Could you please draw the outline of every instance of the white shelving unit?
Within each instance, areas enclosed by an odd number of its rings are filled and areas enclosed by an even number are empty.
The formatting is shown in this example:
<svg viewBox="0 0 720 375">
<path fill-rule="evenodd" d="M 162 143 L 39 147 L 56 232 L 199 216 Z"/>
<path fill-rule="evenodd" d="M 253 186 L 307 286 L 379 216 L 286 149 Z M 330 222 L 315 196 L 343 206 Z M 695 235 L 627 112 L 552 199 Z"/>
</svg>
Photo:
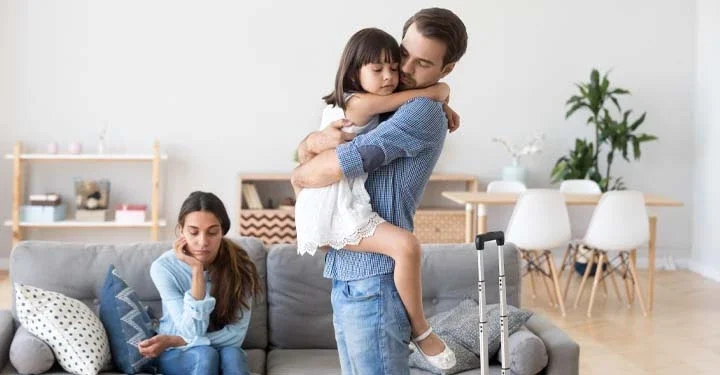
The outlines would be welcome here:
<svg viewBox="0 0 720 375">
<path fill-rule="evenodd" d="M 159 143 L 155 141 L 152 154 L 38 154 L 22 153 L 22 143 L 16 143 L 13 154 L 6 154 L 4 159 L 13 160 L 13 186 L 12 219 L 4 221 L 4 225 L 12 228 L 12 243 L 13 247 L 23 239 L 22 228 L 150 228 L 150 239 L 155 242 L 158 238 L 159 228 L 167 225 L 166 219 L 159 219 L 159 189 L 160 161 L 169 159 L 166 154 L 160 154 Z M 148 162 L 152 164 L 152 191 L 150 220 L 143 223 L 131 224 L 111 221 L 97 222 L 86 222 L 71 220 L 44 223 L 20 222 L 20 210 L 23 200 L 23 164 L 32 162 Z"/>
</svg>

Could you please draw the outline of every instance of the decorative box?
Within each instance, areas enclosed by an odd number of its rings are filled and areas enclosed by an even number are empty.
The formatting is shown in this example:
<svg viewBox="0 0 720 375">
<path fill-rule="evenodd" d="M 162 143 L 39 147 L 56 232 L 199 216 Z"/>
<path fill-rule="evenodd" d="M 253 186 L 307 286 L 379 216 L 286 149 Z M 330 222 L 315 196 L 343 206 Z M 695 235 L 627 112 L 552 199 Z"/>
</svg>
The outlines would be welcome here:
<svg viewBox="0 0 720 375">
<path fill-rule="evenodd" d="M 135 224 L 144 223 L 146 220 L 146 205 L 130 204 L 124 204 L 116 206 L 115 217 L 115 221 L 119 223 L 131 224 Z"/>
<path fill-rule="evenodd" d="M 65 220 L 66 214 L 66 206 L 63 204 L 53 206 L 47 206 L 25 205 L 22 206 L 20 212 L 20 221 L 36 223 L 46 223 Z"/>
<path fill-rule="evenodd" d="M 82 209 L 77 209 L 75 215 L 75 220 L 79 221 L 88 222 L 102 222 L 107 220 L 107 209 L 90 210 Z"/>
</svg>

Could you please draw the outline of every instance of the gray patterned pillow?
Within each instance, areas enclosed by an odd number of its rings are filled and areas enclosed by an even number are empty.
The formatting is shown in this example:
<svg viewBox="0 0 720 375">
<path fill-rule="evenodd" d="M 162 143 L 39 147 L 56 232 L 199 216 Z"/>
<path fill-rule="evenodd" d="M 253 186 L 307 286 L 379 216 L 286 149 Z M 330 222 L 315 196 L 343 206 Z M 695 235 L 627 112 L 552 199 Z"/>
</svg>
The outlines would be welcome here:
<svg viewBox="0 0 720 375">
<path fill-rule="evenodd" d="M 454 308 L 429 318 L 428 321 L 438 335 L 445 340 L 448 346 L 456 352 L 457 365 L 441 374 L 452 374 L 479 367 L 480 350 L 479 337 L 479 309 L 478 302 L 468 298 Z M 496 304 L 487 305 L 487 318 L 488 322 L 485 327 L 488 340 L 489 357 L 493 358 L 499 350 L 501 341 L 500 322 L 500 306 Z M 510 335 L 522 327 L 533 313 L 508 305 L 508 329 Z M 434 372 L 439 371 L 432 366 L 418 353 L 412 353 L 410 357 L 410 366 Z"/>
</svg>

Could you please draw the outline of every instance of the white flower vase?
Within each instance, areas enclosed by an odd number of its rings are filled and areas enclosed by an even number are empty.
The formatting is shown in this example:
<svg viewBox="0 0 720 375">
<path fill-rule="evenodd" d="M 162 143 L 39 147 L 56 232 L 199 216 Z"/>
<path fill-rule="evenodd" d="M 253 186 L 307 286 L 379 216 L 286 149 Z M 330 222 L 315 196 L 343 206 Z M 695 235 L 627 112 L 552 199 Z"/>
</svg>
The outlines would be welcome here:
<svg viewBox="0 0 720 375">
<path fill-rule="evenodd" d="M 502 168 L 502 180 L 509 181 L 517 181 L 525 183 L 525 179 L 526 171 L 524 167 L 523 167 L 516 164 L 512 165 L 506 166 Z"/>
</svg>

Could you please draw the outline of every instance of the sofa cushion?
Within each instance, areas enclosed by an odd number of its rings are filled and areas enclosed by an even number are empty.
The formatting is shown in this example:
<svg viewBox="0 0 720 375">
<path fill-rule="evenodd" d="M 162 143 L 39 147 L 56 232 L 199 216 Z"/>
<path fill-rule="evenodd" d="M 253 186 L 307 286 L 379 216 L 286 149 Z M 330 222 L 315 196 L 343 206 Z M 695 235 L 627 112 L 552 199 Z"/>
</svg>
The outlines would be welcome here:
<svg viewBox="0 0 720 375">
<path fill-rule="evenodd" d="M 268 352 L 267 365 L 267 375 L 335 375 L 340 374 L 340 364 L 337 350 L 331 349 L 275 349 Z"/>
<path fill-rule="evenodd" d="M 110 351 L 107 336 L 101 322 L 88 307 L 79 301 L 65 296 L 61 294 L 25 285 L 15 285 L 16 295 L 16 305 L 19 320 L 27 329 L 47 343 L 53 351 L 60 365 L 66 370 L 72 373 L 82 375 L 96 375 L 110 360 Z"/>
<path fill-rule="evenodd" d="M 156 366 L 155 361 L 140 354 L 138 347 L 139 342 L 152 337 L 154 333 L 151 320 L 147 312 L 141 304 L 137 295 L 120 276 L 119 271 L 112 265 L 110 265 L 104 285 L 100 294 L 100 318 L 108 335 L 113 361 L 117 368 L 127 374 L 135 374 L 141 372 L 153 372 Z"/>
<path fill-rule="evenodd" d="M 250 375 L 260 375 L 265 374 L 265 370 L 266 354 L 264 350 L 260 349 L 250 349 L 246 351 L 250 371 Z M 48 372 L 44 372 L 43 375 L 64 375 L 69 373 L 66 372 L 56 364 Z M 19 373 L 17 369 L 12 366 L 9 362 L 0 372 L 3 375 L 14 375 Z M 112 371 L 108 372 L 101 372 L 102 375 L 123 375 L 123 373 Z M 148 375 L 148 373 L 140 373 L 136 375 Z"/>
<path fill-rule="evenodd" d="M 9 360 L 20 374 L 39 374 L 48 371 L 53 365 L 55 361 L 55 357 L 49 345 L 36 336 L 29 332 L 24 326 L 20 326 L 14 336 L 10 347 Z"/>
<path fill-rule="evenodd" d="M 269 341 L 273 348 L 288 349 L 336 349 L 332 319 L 332 309 L 330 301 L 331 280 L 322 277 L 324 258 L 320 252 L 313 256 L 308 255 L 298 256 L 295 245 L 277 245 L 270 248 L 267 258 L 267 266 L 270 271 L 267 279 L 268 291 L 268 307 Z"/>
<path fill-rule="evenodd" d="M 84 244 L 44 241 L 25 241 L 19 243 L 13 250 L 10 257 L 11 282 L 31 285 L 47 290 L 58 292 L 81 301 L 97 312 L 99 305 L 99 292 L 104 282 L 108 268 L 112 263 L 119 269 L 129 286 L 133 288 L 143 304 L 149 306 L 157 317 L 162 315 L 161 300 L 149 274 L 150 264 L 164 252 L 172 248 L 172 242 L 151 242 L 116 245 L 94 244 Z M 247 349 L 256 348 L 264 350 L 267 346 L 267 307 L 265 295 L 253 303 L 253 310 L 249 328 L 243 347 Z M 266 276 L 265 257 L 266 251 L 261 241 L 255 238 L 235 236 L 227 236 L 247 251 L 250 257 L 255 263 L 264 285 Z M 83 272 L 67 272 L 70 270 Z M 36 271 L 41 268 L 43 272 Z M 13 302 L 13 314 L 15 307 Z"/>
<path fill-rule="evenodd" d="M 509 367 L 513 374 L 518 375 L 535 375 L 542 371 L 548 364 L 548 356 L 546 347 L 542 340 L 536 335 L 526 328 L 522 328 L 510 335 L 508 341 Z M 497 360 L 500 361 L 500 353 L 498 351 Z"/>
</svg>

